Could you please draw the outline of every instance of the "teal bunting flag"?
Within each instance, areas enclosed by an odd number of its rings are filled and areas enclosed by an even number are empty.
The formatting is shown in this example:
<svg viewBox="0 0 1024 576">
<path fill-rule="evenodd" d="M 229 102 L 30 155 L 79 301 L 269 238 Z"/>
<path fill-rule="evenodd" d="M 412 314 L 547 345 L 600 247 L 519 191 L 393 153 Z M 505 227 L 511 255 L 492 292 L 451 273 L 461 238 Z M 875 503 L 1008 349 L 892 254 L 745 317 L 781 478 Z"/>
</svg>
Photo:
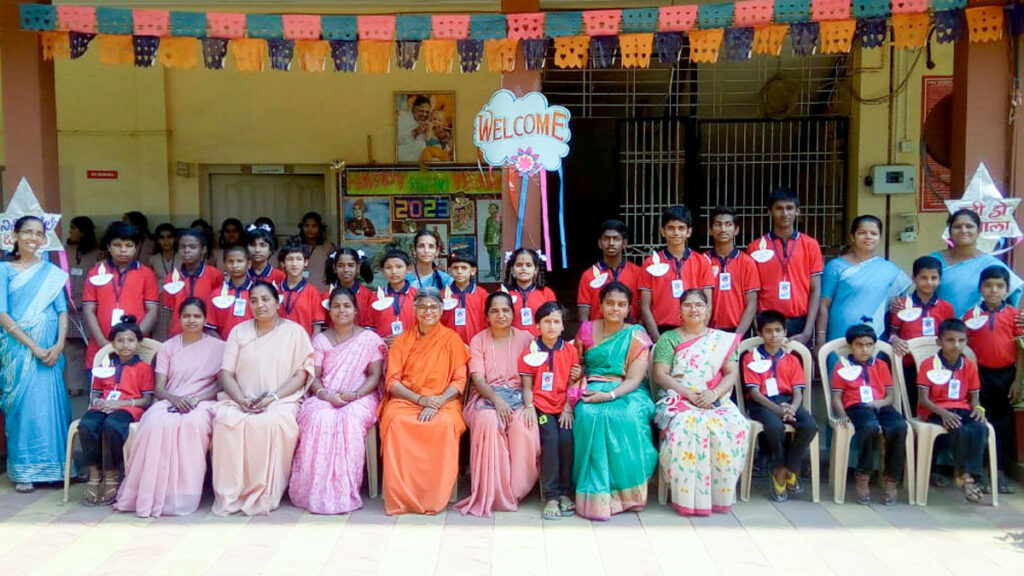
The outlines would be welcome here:
<svg viewBox="0 0 1024 576">
<path fill-rule="evenodd" d="M 545 15 L 545 35 L 549 38 L 580 35 L 582 27 L 582 12 L 552 12 Z"/>
<path fill-rule="evenodd" d="M 886 17 L 890 15 L 890 0 L 853 0 L 852 13 L 855 18 L 867 18 Z"/>
<path fill-rule="evenodd" d="M 404 41 L 419 41 L 431 38 L 432 30 L 432 17 L 428 14 L 401 14 L 396 16 L 396 21 L 395 40 Z"/>
<path fill-rule="evenodd" d="M 97 19 L 97 29 L 100 34 L 106 34 L 129 35 L 133 34 L 133 19 L 131 9 L 103 7 L 97 7 L 96 11 Z"/>
<path fill-rule="evenodd" d="M 811 0 L 775 0 L 774 9 L 774 18 L 777 23 L 797 23 L 809 21 L 811 16 Z"/>
<path fill-rule="evenodd" d="M 640 9 L 624 9 L 622 12 L 622 29 L 624 33 L 650 33 L 658 30 L 659 10 L 656 8 L 642 8 Z"/>
<path fill-rule="evenodd" d="M 50 31 L 55 29 L 56 19 L 56 7 L 51 5 L 39 4 L 23 4 L 19 5 L 20 15 L 20 26 L 22 30 L 35 31 Z"/>
<path fill-rule="evenodd" d="M 207 36 L 207 18 L 206 13 L 198 12 L 172 12 L 170 14 L 170 28 L 172 36 L 183 36 L 203 38 Z"/>
<path fill-rule="evenodd" d="M 955 9 L 962 9 L 967 7 L 967 0 L 931 0 L 931 8 L 934 12 L 954 10 Z"/>
<path fill-rule="evenodd" d="M 334 41 L 356 41 L 358 38 L 358 31 L 357 18 L 354 16 L 328 16 L 326 15 L 321 17 L 322 36 L 324 39 Z"/>
<path fill-rule="evenodd" d="M 470 18 L 470 38 L 478 40 L 501 39 L 506 37 L 507 31 L 506 16 L 499 14 L 473 14 Z"/>
<path fill-rule="evenodd" d="M 703 4 L 698 7 L 698 24 L 700 29 L 730 28 L 733 22 L 734 8 L 734 3 L 721 3 L 719 4 Z"/>
<path fill-rule="evenodd" d="M 280 14 L 247 14 L 246 21 L 247 35 L 252 38 L 275 39 L 284 39 L 283 21 Z"/>
</svg>

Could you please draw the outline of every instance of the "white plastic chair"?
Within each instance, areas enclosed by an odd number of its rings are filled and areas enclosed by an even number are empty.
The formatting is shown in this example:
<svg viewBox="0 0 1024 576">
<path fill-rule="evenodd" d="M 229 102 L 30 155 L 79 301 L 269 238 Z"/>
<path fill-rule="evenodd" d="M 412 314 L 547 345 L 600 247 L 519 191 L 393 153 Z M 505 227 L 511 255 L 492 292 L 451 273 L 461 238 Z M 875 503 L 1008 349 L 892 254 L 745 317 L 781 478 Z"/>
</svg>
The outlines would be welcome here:
<svg viewBox="0 0 1024 576">
<path fill-rule="evenodd" d="M 827 360 L 832 353 L 844 357 L 852 352 L 844 337 L 824 344 L 818 352 L 818 362 L 828 415 L 829 425 L 833 431 L 830 462 L 829 481 L 833 489 L 835 503 L 842 504 L 845 500 L 850 444 L 855 432 L 853 425 L 840 427 L 832 406 L 831 389 L 831 374 L 828 370 Z M 888 343 L 878 341 L 875 346 L 876 356 L 885 354 L 889 359 L 895 397 L 893 408 L 906 417 L 903 407 L 906 401 L 902 399 L 904 395 L 904 379 L 901 365 Z M 909 504 L 914 505 L 916 488 L 914 458 L 914 428 L 908 424 L 906 440 L 906 462 L 904 482 L 907 492 Z"/>
<path fill-rule="evenodd" d="M 930 485 L 930 477 L 935 441 L 942 435 L 948 433 L 943 426 L 925 421 L 915 417 L 907 417 L 908 422 L 913 428 L 916 436 L 917 458 L 917 485 L 916 500 L 918 505 L 926 507 Z M 998 473 L 995 429 L 986 421 L 988 432 L 988 447 L 992 503 L 993 508 L 998 505 Z M 921 337 L 908 341 L 911 355 L 918 369 L 926 359 L 935 355 L 938 350 L 938 345 L 935 338 Z M 904 394 L 904 409 L 906 414 L 917 414 Z M 975 353 L 967 346 L 962 353 L 972 361 L 976 361 Z"/>
<path fill-rule="evenodd" d="M 786 354 L 795 354 L 799 357 L 804 370 L 806 384 L 802 395 L 802 406 L 810 415 L 812 412 L 812 403 L 811 394 L 812 390 L 813 362 L 811 351 L 798 342 L 790 340 L 782 347 Z M 740 497 L 742 501 L 749 501 L 752 482 L 752 473 L 757 439 L 764 429 L 762 423 L 747 417 L 750 428 L 748 455 L 741 481 L 741 492 Z M 819 434 L 815 434 L 809 446 L 812 482 L 812 501 L 816 503 L 820 501 L 820 451 Z M 764 343 L 760 336 L 747 339 L 740 344 L 738 351 L 741 361 L 743 354 L 754 349 Z M 741 367 L 740 378 L 736 391 L 737 406 L 746 415 Z M 786 423 L 785 428 L 787 434 L 796 433 L 795 427 Z"/>
</svg>

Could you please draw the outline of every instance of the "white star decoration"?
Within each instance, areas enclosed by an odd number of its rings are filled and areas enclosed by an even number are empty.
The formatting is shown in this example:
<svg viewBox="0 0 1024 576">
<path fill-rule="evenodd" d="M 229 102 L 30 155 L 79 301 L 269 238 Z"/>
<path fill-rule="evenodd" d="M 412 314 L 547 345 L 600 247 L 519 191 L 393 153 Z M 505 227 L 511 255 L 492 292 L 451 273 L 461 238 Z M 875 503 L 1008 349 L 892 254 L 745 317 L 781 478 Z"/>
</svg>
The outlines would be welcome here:
<svg viewBox="0 0 1024 576">
<path fill-rule="evenodd" d="M 47 243 L 40 248 L 40 252 L 51 251 L 63 251 L 64 247 L 56 233 L 56 228 L 61 218 L 59 213 L 53 214 L 44 212 L 26 178 L 22 178 L 4 213 L 0 213 L 0 246 L 7 251 L 13 249 L 15 242 L 13 231 L 15 223 L 20 217 L 27 215 L 37 216 L 43 219 L 47 235 Z"/>
<path fill-rule="evenodd" d="M 964 208 L 974 211 L 981 217 L 982 223 L 980 234 L 977 244 L 978 249 L 989 254 L 1000 247 L 1000 241 L 1005 238 L 1014 241 L 998 252 L 1008 251 L 1021 239 L 1022 233 L 1013 215 L 1021 199 L 1016 198 L 1004 198 L 994 183 L 985 165 L 981 163 L 960 199 L 946 200 L 945 203 L 950 214 Z M 943 240 L 949 241 L 948 227 L 942 233 Z"/>
</svg>

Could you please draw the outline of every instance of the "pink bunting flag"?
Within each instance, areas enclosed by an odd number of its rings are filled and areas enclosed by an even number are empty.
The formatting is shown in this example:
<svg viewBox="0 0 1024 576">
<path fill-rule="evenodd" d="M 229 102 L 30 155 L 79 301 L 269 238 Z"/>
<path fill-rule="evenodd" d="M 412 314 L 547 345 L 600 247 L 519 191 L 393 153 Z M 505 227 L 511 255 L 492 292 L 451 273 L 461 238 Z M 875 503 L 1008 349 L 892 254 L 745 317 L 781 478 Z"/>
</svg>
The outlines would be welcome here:
<svg viewBox="0 0 1024 576">
<path fill-rule="evenodd" d="M 81 6 L 73 6 L 59 5 L 57 8 L 57 29 L 80 33 L 95 34 L 97 31 L 96 7 Z"/>
<path fill-rule="evenodd" d="M 744 1 L 736 2 L 734 12 L 734 27 L 754 27 L 765 26 L 771 24 L 773 18 L 774 6 L 774 0 L 748 0 Z"/>
<path fill-rule="evenodd" d="M 851 8 L 851 0 L 812 0 L 811 12 L 812 20 L 820 21 L 846 20 L 850 18 Z"/>
<path fill-rule="evenodd" d="M 170 12 L 166 10 L 134 9 L 132 17 L 133 19 L 133 33 L 137 36 L 155 36 L 160 37 L 169 35 L 170 31 Z"/>
<path fill-rule="evenodd" d="M 470 15 L 448 14 L 432 15 L 432 39 L 439 39 L 461 40 L 469 37 L 470 29 Z"/>
<path fill-rule="evenodd" d="M 230 39 L 241 38 L 245 36 L 246 19 L 244 14 L 234 13 L 228 13 L 208 12 L 207 17 L 210 37 L 215 38 Z"/>
<path fill-rule="evenodd" d="M 544 38 L 545 13 L 520 13 L 518 14 L 508 14 L 506 18 L 508 31 L 507 34 L 508 38 L 519 40 Z"/>
<path fill-rule="evenodd" d="M 593 10 L 583 12 L 584 33 L 589 36 L 605 36 L 618 35 L 622 16 L 622 10 Z"/>
<path fill-rule="evenodd" d="M 394 39 L 396 19 L 395 15 L 361 15 L 357 17 L 358 36 L 360 40 L 392 41 Z"/>
<path fill-rule="evenodd" d="M 695 26 L 698 15 L 698 8 L 695 4 L 685 6 L 663 6 L 659 8 L 658 32 L 675 32 L 692 30 Z"/>
<path fill-rule="evenodd" d="M 316 40 L 320 39 L 321 31 L 321 17 L 318 15 L 299 15 L 287 14 L 282 16 L 282 20 L 284 35 L 286 39 L 295 40 Z"/>
</svg>

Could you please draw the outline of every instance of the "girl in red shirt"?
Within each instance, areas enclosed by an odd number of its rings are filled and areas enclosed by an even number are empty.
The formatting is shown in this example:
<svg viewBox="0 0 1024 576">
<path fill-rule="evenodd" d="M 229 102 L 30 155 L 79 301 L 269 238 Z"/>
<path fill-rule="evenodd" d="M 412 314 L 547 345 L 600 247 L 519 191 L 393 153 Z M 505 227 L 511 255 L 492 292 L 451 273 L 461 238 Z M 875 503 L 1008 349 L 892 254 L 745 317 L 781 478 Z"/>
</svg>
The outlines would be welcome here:
<svg viewBox="0 0 1024 576">
<path fill-rule="evenodd" d="M 386 342 L 390 346 L 396 336 L 415 325 L 416 319 L 413 301 L 417 291 L 405 277 L 412 262 L 407 253 L 399 249 L 393 249 L 386 253 L 381 263 L 382 269 L 388 281 L 387 286 L 378 289 L 370 309 L 374 310 L 372 327 Z"/>
<path fill-rule="evenodd" d="M 233 245 L 224 250 L 223 255 L 224 260 L 223 264 L 227 277 L 220 290 L 212 295 L 207 304 L 208 312 L 206 328 L 217 333 L 225 341 L 233 328 L 243 322 L 253 318 L 252 312 L 249 306 L 249 292 L 252 282 L 248 275 L 250 261 L 247 248 L 242 245 Z"/>
<path fill-rule="evenodd" d="M 324 309 L 321 303 L 320 291 L 303 276 L 308 263 L 303 245 L 296 243 L 289 243 L 279 253 L 279 260 L 285 268 L 286 278 L 280 285 L 280 292 L 281 304 L 279 308 L 279 313 L 281 317 L 294 321 L 304 328 L 310 336 L 321 331 L 324 323 Z"/>
<path fill-rule="evenodd" d="M 513 252 L 506 262 L 506 274 L 502 289 L 512 295 L 514 312 L 513 327 L 529 331 L 535 338 L 539 334 L 534 315 L 537 309 L 544 303 L 556 300 L 554 292 L 545 286 L 541 255 L 533 249 L 522 247 Z"/>
<path fill-rule="evenodd" d="M 199 229 L 186 229 L 179 232 L 178 245 L 178 253 L 182 264 L 173 270 L 165 279 L 162 288 L 162 305 L 172 318 L 169 335 L 173 337 L 181 333 L 180 317 L 177 313 L 181 305 L 186 299 L 194 297 L 206 302 L 219 293 L 224 280 L 224 275 L 219 269 L 206 263 L 208 249 L 206 235 Z"/>
<path fill-rule="evenodd" d="M 251 261 L 249 276 L 253 282 L 260 281 L 270 282 L 278 289 L 285 278 L 285 273 L 271 263 L 272 254 L 277 248 L 277 242 L 273 232 L 273 228 L 268 224 L 254 224 L 248 226 L 246 230 L 248 248 Z"/>
<path fill-rule="evenodd" d="M 343 247 L 333 251 L 328 257 L 325 266 L 325 282 L 327 287 L 322 296 L 322 304 L 325 310 L 329 309 L 330 296 L 335 288 L 344 287 L 354 294 L 357 307 L 356 325 L 363 327 L 370 327 L 373 322 L 373 311 L 371 304 L 375 297 L 372 287 L 373 275 L 372 269 L 360 251 L 347 247 Z M 330 318 L 329 313 L 325 319 L 325 326 L 330 326 Z"/>
</svg>

